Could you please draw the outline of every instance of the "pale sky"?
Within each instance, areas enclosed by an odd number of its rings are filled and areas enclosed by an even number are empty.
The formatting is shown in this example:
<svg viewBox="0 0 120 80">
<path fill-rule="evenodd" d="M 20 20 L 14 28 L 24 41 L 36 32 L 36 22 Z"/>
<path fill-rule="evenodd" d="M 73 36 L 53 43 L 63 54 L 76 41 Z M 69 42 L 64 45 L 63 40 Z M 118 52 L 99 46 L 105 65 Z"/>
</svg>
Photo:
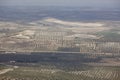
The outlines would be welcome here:
<svg viewBox="0 0 120 80">
<path fill-rule="evenodd" d="M 120 6 L 120 0 L 0 0 L 0 5 L 13 5 L 17 6 L 15 5 L 24 6 L 22 5 L 27 6 L 40 5 L 40 6 L 44 5 L 45 6 L 76 6 L 91 7 L 109 7 L 107 8 L 111 7 L 109 8 L 114 7 L 120 7 L 119 4 Z"/>
</svg>

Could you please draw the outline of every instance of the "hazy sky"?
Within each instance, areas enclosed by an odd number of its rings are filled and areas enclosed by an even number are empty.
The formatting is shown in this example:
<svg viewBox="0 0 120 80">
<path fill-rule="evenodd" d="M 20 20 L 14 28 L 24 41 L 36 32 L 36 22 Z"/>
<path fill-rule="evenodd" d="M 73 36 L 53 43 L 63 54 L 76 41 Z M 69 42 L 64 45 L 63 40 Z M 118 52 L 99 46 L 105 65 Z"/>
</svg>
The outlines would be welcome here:
<svg viewBox="0 0 120 80">
<path fill-rule="evenodd" d="M 0 0 L 0 5 L 19 5 L 23 6 L 24 5 L 29 6 L 38 5 L 43 6 L 41 5 L 49 6 L 47 5 L 52 6 L 76 6 L 91 7 L 109 7 L 107 8 L 112 7 L 120 7 L 119 4 L 120 4 L 120 0 Z"/>
</svg>

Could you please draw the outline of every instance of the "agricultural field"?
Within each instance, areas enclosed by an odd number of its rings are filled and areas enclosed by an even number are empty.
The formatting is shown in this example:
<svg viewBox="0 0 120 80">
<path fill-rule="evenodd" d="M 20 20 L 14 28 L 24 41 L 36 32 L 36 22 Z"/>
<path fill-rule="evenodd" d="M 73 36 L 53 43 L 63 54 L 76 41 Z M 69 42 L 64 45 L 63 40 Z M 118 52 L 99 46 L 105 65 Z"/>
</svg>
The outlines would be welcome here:
<svg viewBox="0 0 120 80">
<path fill-rule="evenodd" d="M 41 20 L 29 22 L 24 23 L 26 24 L 22 24 L 19 22 L 12 22 L 6 21 L 8 22 L 0 21 L 0 51 L 11 52 L 32 52 L 51 51 L 56 51 L 71 52 L 90 53 L 112 53 L 116 54 L 120 53 L 120 47 L 119 49 L 120 43 L 120 34 L 119 25 L 120 25 L 119 21 L 109 21 L 111 22 L 105 21 L 83 21 L 85 22 L 79 21 L 67 21 L 55 18 L 44 18 Z"/>
<path fill-rule="evenodd" d="M 90 67 L 86 66 L 88 67 L 84 66 L 85 67 L 79 67 L 79 70 L 73 70 L 59 69 L 54 67 L 54 68 L 51 66 L 47 67 L 43 66 L 18 66 L 20 67 L 16 66 L 16 67 L 14 66 L 10 68 L 8 68 L 10 67 L 6 68 L 8 71 L 4 72 L 6 73 L 0 74 L 0 80 L 119 80 L 120 78 L 120 67 L 101 67 L 103 66 L 99 67 L 97 66 L 92 67 L 88 66 Z M 0 72 L 5 71 L 5 69 L 4 70 L 0 70 Z M 10 70 L 7 69 L 12 69 Z"/>
<path fill-rule="evenodd" d="M 0 61 L 0 80 L 119 80 L 120 78 L 120 66 L 119 55 L 101 54 L 96 54 L 92 55 L 92 53 L 90 54 L 69 53 L 34 53 L 36 52 L 29 54 L 1 54 L 0 57 L 1 57 Z"/>
</svg>

